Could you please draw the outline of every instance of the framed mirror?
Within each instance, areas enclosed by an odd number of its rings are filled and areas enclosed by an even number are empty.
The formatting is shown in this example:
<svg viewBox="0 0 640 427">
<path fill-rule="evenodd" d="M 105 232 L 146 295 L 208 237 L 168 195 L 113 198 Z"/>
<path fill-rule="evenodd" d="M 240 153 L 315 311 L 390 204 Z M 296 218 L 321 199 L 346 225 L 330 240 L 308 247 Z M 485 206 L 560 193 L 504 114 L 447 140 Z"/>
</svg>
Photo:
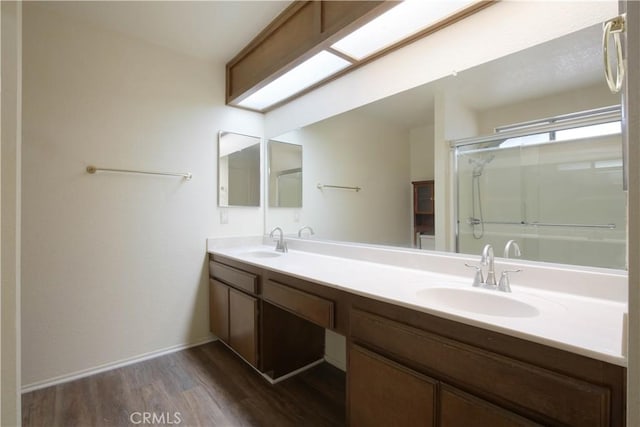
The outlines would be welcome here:
<svg viewBox="0 0 640 427">
<path fill-rule="evenodd" d="M 271 139 L 268 143 L 269 175 L 269 206 L 273 207 L 302 208 L 302 181 L 303 177 L 302 160 L 302 146 L 300 145 L 282 142 Z"/>
<path fill-rule="evenodd" d="M 238 206 L 259 207 L 261 191 L 260 170 L 261 155 L 260 150 L 261 146 L 259 137 L 250 136 L 224 131 L 220 131 L 218 137 L 218 206 L 223 207 Z"/>
</svg>

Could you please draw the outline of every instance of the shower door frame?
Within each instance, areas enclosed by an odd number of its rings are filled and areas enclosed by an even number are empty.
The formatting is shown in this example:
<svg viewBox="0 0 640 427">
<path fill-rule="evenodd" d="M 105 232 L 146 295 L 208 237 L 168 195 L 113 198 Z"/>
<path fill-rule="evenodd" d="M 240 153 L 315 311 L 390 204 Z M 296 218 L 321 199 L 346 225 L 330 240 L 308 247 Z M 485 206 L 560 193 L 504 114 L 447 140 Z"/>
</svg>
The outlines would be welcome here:
<svg viewBox="0 0 640 427">
<path fill-rule="evenodd" d="M 507 139 L 530 136 L 537 134 L 548 133 L 585 126 L 597 125 L 622 120 L 621 105 L 612 106 L 599 108 L 527 122 L 512 125 L 508 126 L 516 129 L 498 132 L 490 135 L 454 140 L 449 142 L 452 159 L 452 172 L 455 181 L 454 190 L 454 202 L 453 211 L 455 219 L 454 223 L 455 243 L 455 252 L 460 254 L 460 233 L 459 200 L 460 183 L 458 165 L 458 157 L 460 148 Z M 557 143 L 554 139 L 549 141 L 526 145 L 527 148 Z M 496 152 L 506 148 L 488 147 L 473 152 Z M 573 140 L 562 140 L 561 143 L 570 143 L 574 141 L 582 141 L 584 138 Z"/>
</svg>

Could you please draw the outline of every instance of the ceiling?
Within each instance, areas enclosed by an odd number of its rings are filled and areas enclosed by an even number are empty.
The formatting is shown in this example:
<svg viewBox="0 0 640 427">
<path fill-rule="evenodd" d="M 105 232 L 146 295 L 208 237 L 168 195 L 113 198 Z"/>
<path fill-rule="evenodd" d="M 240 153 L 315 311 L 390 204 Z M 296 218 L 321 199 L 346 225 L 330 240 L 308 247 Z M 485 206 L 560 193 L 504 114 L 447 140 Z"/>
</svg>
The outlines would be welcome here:
<svg viewBox="0 0 640 427">
<path fill-rule="evenodd" d="M 132 36 L 192 56 L 217 62 L 227 63 L 282 11 L 289 5 L 292 1 L 252 1 L 246 0 L 224 1 L 216 0 L 200 1 L 50 1 L 39 3 L 50 11 L 85 23 Z"/>
<path fill-rule="evenodd" d="M 458 73 L 455 77 L 451 76 L 392 96 L 359 108 L 358 112 L 381 120 L 385 120 L 408 129 L 415 127 L 433 123 L 434 101 L 436 92 L 443 91 L 456 94 L 457 98 L 470 109 L 479 111 L 543 97 L 592 85 L 603 80 L 603 72 L 601 48 L 601 25 L 595 25 L 582 30 Z"/>
</svg>

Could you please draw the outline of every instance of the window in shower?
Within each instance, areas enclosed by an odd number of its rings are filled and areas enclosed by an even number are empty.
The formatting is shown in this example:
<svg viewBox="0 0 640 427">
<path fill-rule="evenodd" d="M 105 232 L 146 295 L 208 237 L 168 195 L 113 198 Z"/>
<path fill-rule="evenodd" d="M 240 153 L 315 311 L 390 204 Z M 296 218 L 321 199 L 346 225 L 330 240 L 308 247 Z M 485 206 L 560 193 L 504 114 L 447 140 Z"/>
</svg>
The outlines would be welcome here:
<svg viewBox="0 0 640 427">
<path fill-rule="evenodd" d="M 622 187 L 622 162 L 620 117 L 619 108 L 609 108 L 539 121 L 535 124 L 498 130 L 493 136 L 454 142 L 455 147 L 457 194 L 457 252 L 479 254 L 486 243 L 492 244 L 498 255 L 502 255 L 502 249 L 508 240 L 515 239 L 519 244 L 525 259 L 558 263 L 613 268 L 625 268 L 626 241 L 626 197 Z"/>
</svg>

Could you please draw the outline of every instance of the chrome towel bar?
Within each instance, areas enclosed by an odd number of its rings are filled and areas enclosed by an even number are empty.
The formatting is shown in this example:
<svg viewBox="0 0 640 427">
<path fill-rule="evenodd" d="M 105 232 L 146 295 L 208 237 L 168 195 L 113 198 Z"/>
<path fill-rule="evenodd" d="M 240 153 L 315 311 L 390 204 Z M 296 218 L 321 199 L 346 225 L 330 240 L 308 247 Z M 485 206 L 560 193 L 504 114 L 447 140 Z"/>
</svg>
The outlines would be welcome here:
<svg viewBox="0 0 640 427">
<path fill-rule="evenodd" d="M 86 171 L 90 174 L 94 174 L 97 172 L 110 172 L 123 173 L 144 174 L 151 175 L 174 176 L 184 177 L 183 178 L 188 181 L 192 179 L 192 173 L 179 173 L 157 172 L 153 171 L 131 170 L 125 169 L 105 168 L 101 168 L 91 165 L 86 167 Z"/>
<path fill-rule="evenodd" d="M 361 191 L 361 187 L 343 186 L 332 185 L 322 184 L 317 184 L 317 188 L 321 190 L 325 188 L 340 189 L 353 190 L 357 192 Z"/>
</svg>

